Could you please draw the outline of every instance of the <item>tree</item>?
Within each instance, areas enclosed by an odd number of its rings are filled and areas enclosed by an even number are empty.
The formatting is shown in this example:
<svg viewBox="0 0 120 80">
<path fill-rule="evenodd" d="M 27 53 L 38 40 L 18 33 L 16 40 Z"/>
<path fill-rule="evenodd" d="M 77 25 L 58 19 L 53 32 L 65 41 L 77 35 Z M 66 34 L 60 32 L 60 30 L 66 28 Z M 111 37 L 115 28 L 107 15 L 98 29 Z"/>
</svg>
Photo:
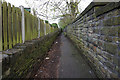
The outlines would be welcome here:
<svg viewBox="0 0 120 80">
<path fill-rule="evenodd" d="M 48 23 L 50 22 L 46 20 L 45 19 L 45 23 L 49 24 Z"/>
<path fill-rule="evenodd" d="M 78 4 L 79 4 L 81 0 L 74 0 L 76 1 L 70 0 L 71 1 L 65 0 L 26 0 L 26 2 L 30 7 L 34 8 L 35 12 L 36 10 L 37 15 L 43 19 L 50 20 L 51 20 L 55 19 L 53 20 L 60 19 L 60 22 L 62 19 L 62 21 L 65 25 L 73 21 L 79 13 L 80 12 L 78 8 Z"/>
<path fill-rule="evenodd" d="M 51 26 L 55 28 L 58 28 L 58 25 L 56 23 L 52 23 Z"/>
</svg>

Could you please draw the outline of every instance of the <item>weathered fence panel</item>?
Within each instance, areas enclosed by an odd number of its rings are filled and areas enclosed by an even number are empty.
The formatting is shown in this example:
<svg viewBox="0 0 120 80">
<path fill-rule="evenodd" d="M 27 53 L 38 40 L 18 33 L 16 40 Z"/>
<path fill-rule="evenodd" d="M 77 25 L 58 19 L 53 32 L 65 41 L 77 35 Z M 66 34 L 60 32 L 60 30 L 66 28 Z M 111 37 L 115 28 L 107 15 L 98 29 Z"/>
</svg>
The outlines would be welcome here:
<svg viewBox="0 0 120 80">
<path fill-rule="evenodd" d="M 24 43 L 26 41 L 41 37 L 42 36 L 43 36 L 51 32 L 52 32 L 50 25 L 43 22 L 43 20 L 39 19 L 35 16 L 34 16 L 27 11 L 25 10 L 23 6 L 21 6 L 21 9 L 13 6 L 11 8 L 11 4 L 9 3 L 8 2 L 8 6 L 6 2 L 4 2 L 0 4 L 0 51 L 1 51 L 5 50 L 10 49 L 18 43 Z"/>
<path fill-rule="evenodd" d="M 3 49 L 2 46 L 3 48 L 2 41 L 2 5 L 0 1 L 0 51 L 4 50 Z"/>
</svg>

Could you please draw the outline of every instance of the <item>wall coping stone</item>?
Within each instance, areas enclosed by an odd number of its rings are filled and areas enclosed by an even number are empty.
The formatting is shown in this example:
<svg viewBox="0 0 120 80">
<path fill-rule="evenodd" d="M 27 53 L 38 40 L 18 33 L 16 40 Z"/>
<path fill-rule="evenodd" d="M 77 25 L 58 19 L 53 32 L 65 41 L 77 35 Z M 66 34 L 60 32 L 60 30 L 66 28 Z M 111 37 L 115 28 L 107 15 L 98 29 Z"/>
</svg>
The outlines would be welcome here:
<svg viewBox="0 0 120 80">
<path fill-rule="evenodd" d="M 115 9 L 120 8 L 120 2 L 112 2 L 104 6 L 96 11 L 95 12 L 96 16 L 99 16 L 105 13 Z"/>
<path fill-rule="evenodd" d="M 88 12 L 95 7 L 101 7 L 99 9 L 95 10 L 95 13 L 96 17 L 97 17 L 105 13 L 118 8 L 120 7 L 120 2 L 91 2 L 88 6 L 76 19 L 71 23 L 69 24 L 73 24 L 74 23 Z"/>
<path fill-rule="evenodd" d="M 85 10 L 75 19 L 76 20 L 72 22 L 74 23 L 75 22 L 83 16 L 89 11 L 93 8 L 97 6 L 106 6 L 104 5 L 108 4 L 108 2 L 91 2 Z"/>
</svg>

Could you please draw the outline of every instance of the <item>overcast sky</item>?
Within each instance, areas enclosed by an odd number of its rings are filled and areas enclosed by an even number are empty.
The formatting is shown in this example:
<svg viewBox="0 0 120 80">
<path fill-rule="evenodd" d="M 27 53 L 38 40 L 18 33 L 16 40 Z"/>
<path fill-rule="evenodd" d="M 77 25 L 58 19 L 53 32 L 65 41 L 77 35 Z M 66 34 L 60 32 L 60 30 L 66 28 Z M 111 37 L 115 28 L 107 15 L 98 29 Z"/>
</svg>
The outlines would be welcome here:
<svg viewBox="0 0 120 80">
<path fill-rule="evenodd" d="M 29 7 L 28 6 L 25 1 L 26 0 L 4 0 L 7 2 L 12 3 L 10 4 L 17 6 L 15 7 L 19 7 L 21 5 L 25 7 Z M 94 0 L 81 0 L 81 1 L 79 5 L 81 6 L 79 6 L 82 10 L 82 11 Z M 59 22 L 57 21 L 51 21 L 51 23 L 55 22 Z"/>
<path fill-rule="evenodd" d="M 25 0 L 4 0 L 16 6 L 16 7 L 20 7 L 18 6 L 23 5 L 24 7 L 28 7 L 28 6 L 25 2 Z M 84 8 L 88 6 L 92 0 L 81 0 L 81 3 L 80 4 L 82 8 L 83 11 L 84 9 Z"/>
</svg>

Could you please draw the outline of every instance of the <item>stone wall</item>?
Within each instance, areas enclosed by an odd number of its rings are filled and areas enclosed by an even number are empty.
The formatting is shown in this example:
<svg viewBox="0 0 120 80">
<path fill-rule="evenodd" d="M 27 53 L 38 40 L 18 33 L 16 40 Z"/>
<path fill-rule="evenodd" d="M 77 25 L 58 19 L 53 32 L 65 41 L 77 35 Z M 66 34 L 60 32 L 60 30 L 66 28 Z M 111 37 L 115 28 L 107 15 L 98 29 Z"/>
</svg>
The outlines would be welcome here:
<svg viewBox="0 0 120 80">
<path fill-rule="evenodd" d="M 81 52 L 79 53 L 85 55 L 89 63 L 99 78 L 116 78 L 120 77 L 120 2 L 114 3 L 94 3 L 92 2 L 79 16 L 74 22 L 68 25 L 66 29 L 67 31 L 67 36 L 73 41 L 74 41 L 77 46 Z"/>
<path fill-rule="evenodd" d="M 46 54 L 50 48 L 52 44 L 58 35 L 59 35 L 60 31 L 61 30 L 56 30 L 56 31 L 52 33 L 45 36 L 41 37 L 40 38 L 25 42 L 26 43 L 22 44 L 24 43 L 18 44 L 12 49 L 5 51 L 2 52 L 2 77 L 5 78 L 32 78 L 33 73 L 37 70 L 38 70 L 39 67 L 43 59 L 45 58 Z"/>
</svg>

